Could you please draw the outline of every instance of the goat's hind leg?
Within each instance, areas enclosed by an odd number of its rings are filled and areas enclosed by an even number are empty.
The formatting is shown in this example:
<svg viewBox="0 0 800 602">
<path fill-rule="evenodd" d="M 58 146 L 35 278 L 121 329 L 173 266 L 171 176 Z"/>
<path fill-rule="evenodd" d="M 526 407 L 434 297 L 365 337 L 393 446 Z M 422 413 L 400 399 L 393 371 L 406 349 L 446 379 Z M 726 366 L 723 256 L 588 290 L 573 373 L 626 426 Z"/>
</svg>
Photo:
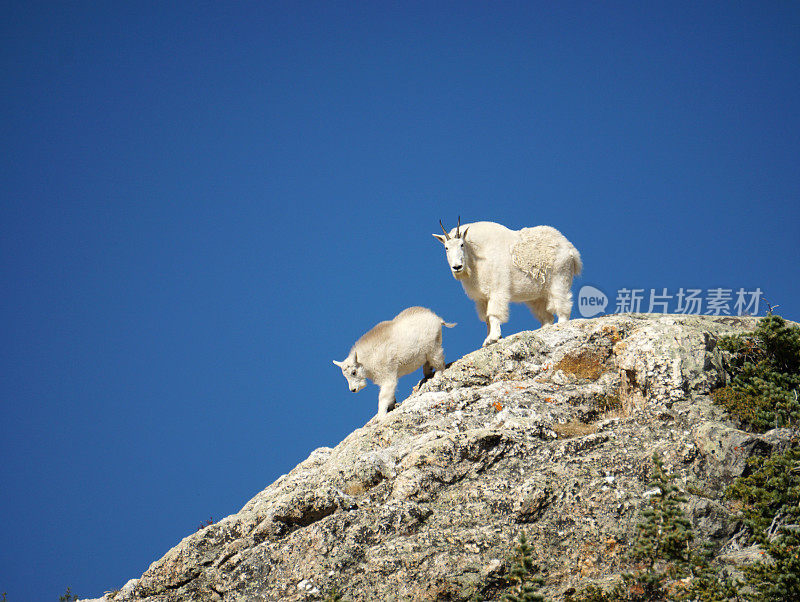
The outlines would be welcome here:
<svg viewBox="0 0 800 602">
<path fill-rule="evenodd" d="M 573 303 L 571 288 L 572 284 L 572 276 L 564 276 L 555 278 L 551 286 L 546 308 L 549 313 L 557 315 L 559 323 L 569 320 Z"/>
<path fill-rule="evenodd" d="M 553 314 L 548 311 L 546 301 L 542 299 L 538 299 L 538 300 L 526 302 L 526 304 L 530 310 L 543 327 L 545 325 L 553 324 L 554 320 Z"/>
<path fill-rule="evenodd" d="M 428 362 L 433 369 L 437 371 L 444 370 L 446 366 L 445 361 L 445 357 L 443 348 L 440 344 L 428 358 Z"/>
<path fill-rule="evenodd" d="M 432 377 L 434 373 L 446 369 L 445 360 L 443 348 L 440 346 L 428 356 L 423 366 L 424 379 L 426 380 Z"/>
</svg>

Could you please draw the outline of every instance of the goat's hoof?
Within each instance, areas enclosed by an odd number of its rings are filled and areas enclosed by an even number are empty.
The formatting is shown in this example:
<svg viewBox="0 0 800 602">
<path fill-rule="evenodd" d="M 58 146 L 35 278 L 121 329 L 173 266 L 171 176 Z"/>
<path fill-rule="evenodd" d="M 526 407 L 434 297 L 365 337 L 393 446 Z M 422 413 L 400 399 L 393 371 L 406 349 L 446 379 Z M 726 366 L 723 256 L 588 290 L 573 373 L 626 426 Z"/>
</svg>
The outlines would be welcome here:
<svg viewBox="0 0 800 602">
<path fill-rule="evenodd" d="M 497 342 L 500 338 L 487 337 L 489 338 L 486 338 L 482 345 L 482 347 L 486 347 Z"/>
</svg>

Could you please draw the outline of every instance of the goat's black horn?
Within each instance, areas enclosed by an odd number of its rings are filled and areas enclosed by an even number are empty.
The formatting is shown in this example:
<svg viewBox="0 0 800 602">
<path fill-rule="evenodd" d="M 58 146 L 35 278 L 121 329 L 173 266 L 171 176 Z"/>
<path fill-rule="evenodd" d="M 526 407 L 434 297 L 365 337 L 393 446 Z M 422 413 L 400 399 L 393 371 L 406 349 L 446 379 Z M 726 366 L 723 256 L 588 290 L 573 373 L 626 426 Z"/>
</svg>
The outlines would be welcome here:
<svg viewBox="0 0 800 602">
<path fill-rule="evenodd" d="M 449 234 L 442 224 L 441 220 L 439 220 L 440 225 L 443 231 L 446 238 L 447 239 L 449 240 L 450 238 Z"/>
</svg>

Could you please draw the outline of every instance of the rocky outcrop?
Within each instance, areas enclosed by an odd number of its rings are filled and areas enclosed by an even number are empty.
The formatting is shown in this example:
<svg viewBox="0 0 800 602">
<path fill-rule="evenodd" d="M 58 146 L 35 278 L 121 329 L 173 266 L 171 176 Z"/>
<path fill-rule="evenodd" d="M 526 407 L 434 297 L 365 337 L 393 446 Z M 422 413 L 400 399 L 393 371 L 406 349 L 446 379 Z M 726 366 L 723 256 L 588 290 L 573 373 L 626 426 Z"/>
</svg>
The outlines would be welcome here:
<svg viewBox="0 0 800 602">
<path fill-rule="evenodd" d="M 760 436 L 738 430 L 707 395 L 726 379 L 716 341 L 720 335 L 754 329 L 755 318 L 654 315 L 615 315 L 589 320 L 578 320 L 518 334 L 461 358 L 426 382 L 383 421 L 371 421 L 333 448 L 317 448 L 305 461 L 260 492 L 238 512 L 187 537 L 113 598 L 119 601 L 236 600 L 321 600 L 335 586 L 347 601 L 466 600 L 477 591 L 484 600 L 495 600 L 506 583 L 507 557 L 523 529 L 547 579 L 545 594 L 558 600 L 568 588 L 610 580 L 625 569 L 625 555 L 647 496 L 652 454 L 657 451 L 688 496 L 687 511 L 701 537 L 727 544 L 723 551 L 735 565 L 744 557 L 733 537 L 737 526 L 722 496 L 723 488 L 746 469 L 746 457 L 785 445 L 790 433 L 779 429 Z"/>
</svg>

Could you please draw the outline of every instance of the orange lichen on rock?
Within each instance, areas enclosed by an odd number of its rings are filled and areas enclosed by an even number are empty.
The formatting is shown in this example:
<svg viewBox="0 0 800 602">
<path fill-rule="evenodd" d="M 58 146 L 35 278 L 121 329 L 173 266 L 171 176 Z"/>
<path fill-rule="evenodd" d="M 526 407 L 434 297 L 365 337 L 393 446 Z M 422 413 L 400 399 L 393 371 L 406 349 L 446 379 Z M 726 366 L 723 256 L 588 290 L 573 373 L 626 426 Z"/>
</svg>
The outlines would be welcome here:
<svg viewBox="0 0 800 602">
<path fill-rule="evenodd" d="M 566 373 L 573 375 L 579 378 L 595 381 L 605 372 L 611 367 L 606 363 L 610 354 L 608 349 L 583 349 L 575 353 L 565 355 L 554 367 L 555 370 L 561 370 Z"/>
</svg>

